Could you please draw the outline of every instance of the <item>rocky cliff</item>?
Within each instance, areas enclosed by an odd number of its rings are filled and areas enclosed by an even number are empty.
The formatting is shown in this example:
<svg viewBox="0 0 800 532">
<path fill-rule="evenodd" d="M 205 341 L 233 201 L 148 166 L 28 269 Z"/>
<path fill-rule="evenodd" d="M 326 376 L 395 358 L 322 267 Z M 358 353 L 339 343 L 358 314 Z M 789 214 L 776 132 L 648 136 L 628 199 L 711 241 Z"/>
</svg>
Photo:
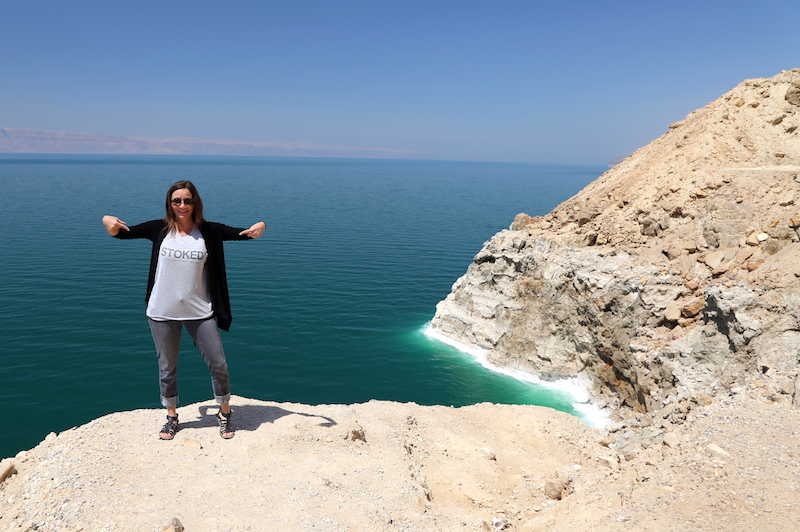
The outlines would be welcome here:
<svg viewBox="0 0 800 532">
<path fill-rule="evenodd" d="M 517 215 L 511 227 L 488 240 L 438 309 L 431 325 L 436 332 L 463 344 L 484 349 L 489 362 L 547 378 L 577 376 L 587 383 L 595 396 L 608 406 L 642 412 L 660 409 L 663 405 L 736 388 L 760 378 L 777 399 L 790 393 L 800 360 L 800 237 L 800 68 L 766 78 L 746 80 L 720 98 L 675 123 L 660 138 L 641 148 L 546 216 Z"/>
</svg>

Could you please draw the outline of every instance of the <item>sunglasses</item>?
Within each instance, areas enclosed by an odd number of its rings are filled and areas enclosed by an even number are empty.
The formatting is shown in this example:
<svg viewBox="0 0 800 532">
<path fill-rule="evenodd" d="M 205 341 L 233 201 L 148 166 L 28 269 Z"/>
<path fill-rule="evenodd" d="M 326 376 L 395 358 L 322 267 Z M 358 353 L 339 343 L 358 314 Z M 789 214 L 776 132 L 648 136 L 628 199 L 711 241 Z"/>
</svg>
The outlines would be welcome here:
<svg viewBox="0 0 800 532">
<path fill-rule="evenodd" d="M 193 205 L 195 201 L 193 198 L 188 198 L 184 199 L 180 198 L 172 198 L 171 201 L 173 205 L 177 206 L 181 205 L 182 201 L 185 205 L 189 206 Z"/>
</svg>

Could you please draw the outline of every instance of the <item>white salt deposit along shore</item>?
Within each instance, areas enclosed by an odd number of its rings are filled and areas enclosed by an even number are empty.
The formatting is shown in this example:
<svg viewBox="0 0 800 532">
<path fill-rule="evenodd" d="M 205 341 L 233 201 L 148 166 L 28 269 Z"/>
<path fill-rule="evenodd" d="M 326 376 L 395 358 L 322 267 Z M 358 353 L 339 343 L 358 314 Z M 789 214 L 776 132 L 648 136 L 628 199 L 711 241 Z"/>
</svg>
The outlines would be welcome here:
<svg viewBox="0 0 800 532">
<path fill-rule="evenodd" d="M 450 338 L 438 332 L 428 324 L 423 331 L 425 335 L 440 342 L 450 346 L 472 357 L 483 367 L 493 372 L 501 374 L 547 389 L 554 395 L 564 395 L 568 397 L 573 407 L 579 414 L 579 418 L 588 425 L 595 428 L 602 428 L 610 422 L 611 412 L 599 406 L 590 396 L 588 384 L 585 380 L 579 377 L 556 379 L 543 379 L 538 376 L 522 371 L 498 366 L 488 362 L 486 355 L 486 350 L 479 347 L 466 345 Z"/>
</svg>

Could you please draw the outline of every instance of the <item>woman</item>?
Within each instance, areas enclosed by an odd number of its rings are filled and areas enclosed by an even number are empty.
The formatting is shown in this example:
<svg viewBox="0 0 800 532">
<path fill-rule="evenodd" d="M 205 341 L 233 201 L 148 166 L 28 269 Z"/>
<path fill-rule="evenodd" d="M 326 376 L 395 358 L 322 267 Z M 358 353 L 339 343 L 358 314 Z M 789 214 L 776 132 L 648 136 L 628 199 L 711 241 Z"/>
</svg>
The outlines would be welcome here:
<svg viewBox="0 0 800 532">
<path fill-rule="evenodd" d="M 178 416 L 176 410 L 178 402 L 177 368 L 181 330 L 185 327 L 200 350 L 210 370 L 215 398 L 220 407 L 217 414 L 222 438 L 229 439 L 235 434 L 231 419 L 229 374 L 220 336 L 219 329 L 229 330 L 231 317 L 223 250 L 223 240 L 248 240 L 260 237 L 266 229 L 265 222 L 259 222 L 246 229 L 205 221 L 203 217 L 203 203 L 194 185 L 188 180 L 175 182 L 166 193 L 166 219 L 151 221 L 129 227 L 117 217 L 108 215 L 103 217 L 104 226 L 110 235 L 122 239 L 146 238 L 153 242 L 146 297 L 147 307 L 146 313 L 157 352 L 159 366 L 161 402 L 167 409 L 167 420 L 159 434 L 160 439 L 172 440 L 178 429 Z"/>
</svg>

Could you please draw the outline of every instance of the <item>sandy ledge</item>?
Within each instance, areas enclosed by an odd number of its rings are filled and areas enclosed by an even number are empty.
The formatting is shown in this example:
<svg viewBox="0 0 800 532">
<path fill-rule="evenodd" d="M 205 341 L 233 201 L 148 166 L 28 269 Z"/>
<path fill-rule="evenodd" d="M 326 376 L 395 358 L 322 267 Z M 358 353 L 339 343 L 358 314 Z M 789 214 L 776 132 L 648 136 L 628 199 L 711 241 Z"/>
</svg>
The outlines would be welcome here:
<svg viewBox="0 0 800 532">
<path fill-rule="evenodd" d="M 212 416 L 216 409 L 211 401 L 180 407 L 181 429 L 173 442 L 158 441 L 156 433 L 163 419 L 160 410 L 140 410 L 112 414 L 57 435 L 51 434 L 37 447 L 2 462 L 18 471 L 0 484 L 0 530 L 7 531 L 161 531 L 175 517 L 191 532 L 298 530 L 352 531 L 551 530 L 800 530 L 800 411 L 786 402 L 769 402 L 757 388 L 692 408 L 674 422 L 664 419 L 660 438 L 634 453 L 618 453 L 614 447 L 640 430 L 633 425 L 603 431 L 586 426 L 572 416 L 543 407 L 482 404 L 459 408 L 374 401 L 355 405 L 308 405 L 266 402 L 237 397 L 233 401 L 239 429 L 234 440 L 222 441 Z"/>
</svg>

